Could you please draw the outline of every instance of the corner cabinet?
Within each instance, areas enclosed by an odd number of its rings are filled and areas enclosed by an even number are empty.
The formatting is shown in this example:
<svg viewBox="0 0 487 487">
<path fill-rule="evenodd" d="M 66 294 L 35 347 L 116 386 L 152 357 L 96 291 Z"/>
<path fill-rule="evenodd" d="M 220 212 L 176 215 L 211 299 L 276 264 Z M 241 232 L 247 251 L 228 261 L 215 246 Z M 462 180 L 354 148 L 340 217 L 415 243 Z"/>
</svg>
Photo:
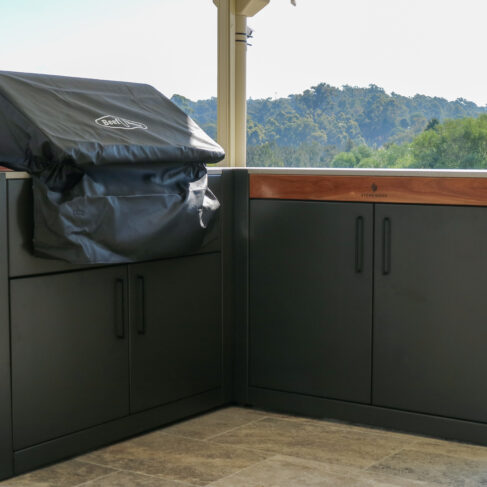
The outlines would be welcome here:
<svg viewBox="0 0 487 487">
<path fill-rule="evenodd" d="M 137 412 L 220 387 L 221 381 L 221 278 L 219 254 L 207 254 L 168 260 L 130 265 L 129 271 L 131 290 L 131 400 L 131 412 Z"/>
<path fill-rule="evenodd" d="M 292 201 L 253 200 L 250 204 L 250 324 L 249 385 L 256 387 L 366 403 L 370 401 L 372 320 L 372 229 L 373 207 L 366 204 Z"/>
<path fill-rule="evenodd" d="M 373 404 L 394 408 L 487 423 L 487 311 L 486 300 L 487 278 L 487 208 L 474 207 L 381 204 L 376 206 L 374 309 L 374 353 Z"/>
<path fill-rule="evenodd" d="M 487 309 L 485 295 L 487 287 L 487 207 L 406 204 L 314 202 L 310 201 L 253 199 L 250 203 L 249 268 L 249 307 L 248 384 L 252 405 L 321 416 L 334 416 L 353 421 L 384 425 L 486 443 L 487 427 Z"/>
</svg>

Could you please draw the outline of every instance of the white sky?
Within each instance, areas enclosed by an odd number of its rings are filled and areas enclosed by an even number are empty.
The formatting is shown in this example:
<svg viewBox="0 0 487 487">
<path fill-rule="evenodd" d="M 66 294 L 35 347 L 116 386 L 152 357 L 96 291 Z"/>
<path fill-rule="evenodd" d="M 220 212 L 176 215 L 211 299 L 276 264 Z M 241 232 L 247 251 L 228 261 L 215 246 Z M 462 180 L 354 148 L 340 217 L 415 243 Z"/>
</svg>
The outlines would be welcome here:
<svg viewBox="0 0 487 487">
<path fill-rule="evenodd" d="M 487 104 L 487 78 L 486 47 L 487 0 L 297 0 L 297 7 L 291 7 L 289 0 L 271 0 L 271 4 L 248 22 L 255 31 L 248 53 L 248 96 L 254 98 L 284 96 L 302 91 L 321 82 L 337 86 L 345 84 L 364 86 L 373 83 L 400 94 L 411 95 L 419 93 L 451 99 L 463 97 L 482 105 Z M 0 69 L 148 82 L 169 96 L 178 92 L 194 100 L 216 95 L 216 9 L 211 0 L 0 0 Z"/>
</svg>

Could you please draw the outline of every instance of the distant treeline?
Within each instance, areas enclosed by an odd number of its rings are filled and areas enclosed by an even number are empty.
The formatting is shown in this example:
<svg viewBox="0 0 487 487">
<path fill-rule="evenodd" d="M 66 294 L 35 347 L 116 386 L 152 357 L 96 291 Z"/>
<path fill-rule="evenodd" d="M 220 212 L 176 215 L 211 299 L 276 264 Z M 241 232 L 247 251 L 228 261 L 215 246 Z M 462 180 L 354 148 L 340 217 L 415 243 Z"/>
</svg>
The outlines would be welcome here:
<svg viewBox="0 0 487 487">
<path fill-rule="evenodd" d="M 451 102 L 442 98 L 419 95 L 407 97 L 393 93 L 388 95 L 381 87 L 371 85 L 367 88 L 345 86 L 339 89 L 323 83 L 302 93 L 279 99 L 248 100 L 248 165 L 258 166 L 323 167 L 487 167 L 485 148 L 487 141 L 486 127 L 487 113 L 487 107 L 481 107 L 464 99 L 459 99 Z M 211 137 L 216 137 L 216 98 L 194 102 L 179 95 L 173 95 L 172 100 L 191 116 Z"/>
<path fill-rule="evenodd" d="M 342 152 L 336 155 L 331 162 L 330 167 L 372 167 L 395 168 L 466 169 L 487 169 L 487 113 L 475 118 L 469 117 L 457 120 L 448 120 L 441 124 L 437 119 L 433 119 L 424 132 L 415 137 L 411 143 L 397 144 L 387 144 L 383 147 L 378 149 L 372 149 L 365 145 L 361 145 L 346 152 Z"/>
</svg>

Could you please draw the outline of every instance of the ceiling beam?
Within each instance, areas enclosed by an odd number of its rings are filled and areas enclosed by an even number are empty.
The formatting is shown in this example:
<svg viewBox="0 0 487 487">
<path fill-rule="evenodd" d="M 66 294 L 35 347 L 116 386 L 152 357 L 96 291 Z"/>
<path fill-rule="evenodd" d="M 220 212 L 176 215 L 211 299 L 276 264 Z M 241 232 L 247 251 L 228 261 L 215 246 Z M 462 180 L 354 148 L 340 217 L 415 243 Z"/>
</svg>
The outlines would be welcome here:
<svg viewBox="0 0 487 487">
<path fill-rule="evenodd" d="M 235 14 L 239 15 L 243 15 L 247 17 L 252 17 L 270 3 L 270 0 L 236 0 Z M 222 0 L 212 0 L 216 7 L 219 7 Z"/>
<path fill-rule="evenodd" d="M 236 14 L 241 15 L 248 17 L 251 17 L 255 15 L 266 6 L 270 3 L 270 0 L 236 0 Z"/>
</svg>

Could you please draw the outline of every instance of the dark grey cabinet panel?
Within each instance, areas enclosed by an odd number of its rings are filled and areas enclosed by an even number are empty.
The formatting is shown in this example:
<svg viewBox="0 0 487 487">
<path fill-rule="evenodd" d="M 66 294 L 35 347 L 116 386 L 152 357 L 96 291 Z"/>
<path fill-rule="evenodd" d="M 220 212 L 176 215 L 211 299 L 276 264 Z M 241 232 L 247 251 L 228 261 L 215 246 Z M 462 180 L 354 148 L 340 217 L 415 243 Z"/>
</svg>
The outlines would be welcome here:
<svg viewBox="0 0 487 487">
<path fill-rule="evenodd" d="M 82 269 L 86 270 L 87 266 L 75 265 L 59 260 L 38 257 L 34 255 L 32 242 L 33 234 L 33 206 L 32 183 L 31 179 L 20 179 L 8 181 L 8 227 L 9 249 L 9 274 L 13 277 Z M 207 253 L 217 251 L 221 248 L 220 237 L 220 222 L 218 218 L 212 226 L 205 239 L 203 246 L 194 253 Z M 208 179 L 210 188 L 221 201 L 223 195 L 221 179 L 221 175 L 209 175 Z"/>
<path fill-rule="evenodd" d="M 11 410 L 10 338 L 10 330 L 8 272 L 8 252 L 7 229 L 7 188 L 5 175 L 0 174 L 0 480 L 13 474 L 12 433 Z"/>
<path fill-rule="evenodd" d="M 372 231 L 373 206 L 368 204 L 257 200 L 252 200 L 250 207 L 250 385 L 264 388 L 368 403 L 370 399 L 371 377 L 372 282 Z"/>
<path fill-rule="evenodd" d="M 221 386 L 221 299 L 220 254 L 214 253 L 141 264 L 131 265 L 129 270 L 131 287 L 131 412 L 141 411 Z"/>
<path fill-rule="evenodd" d="M 10 285 L 11 301 L 13 422 L 14 436 L 14 449 L 17 450 L 129 414 L 129 390 L 127 317 L 127 266 L 118 266 L 70 273 L 12 280 Z"/>
<path fill-rule="evenodd" d="M 487 208 L 432 206 L 394 205 L 376 205 L 374 322 L 373 403 L 377 405 L 476 421 L 487 422 L 487 311 L 485 293 L 487 286 Z"/>
</svg>

